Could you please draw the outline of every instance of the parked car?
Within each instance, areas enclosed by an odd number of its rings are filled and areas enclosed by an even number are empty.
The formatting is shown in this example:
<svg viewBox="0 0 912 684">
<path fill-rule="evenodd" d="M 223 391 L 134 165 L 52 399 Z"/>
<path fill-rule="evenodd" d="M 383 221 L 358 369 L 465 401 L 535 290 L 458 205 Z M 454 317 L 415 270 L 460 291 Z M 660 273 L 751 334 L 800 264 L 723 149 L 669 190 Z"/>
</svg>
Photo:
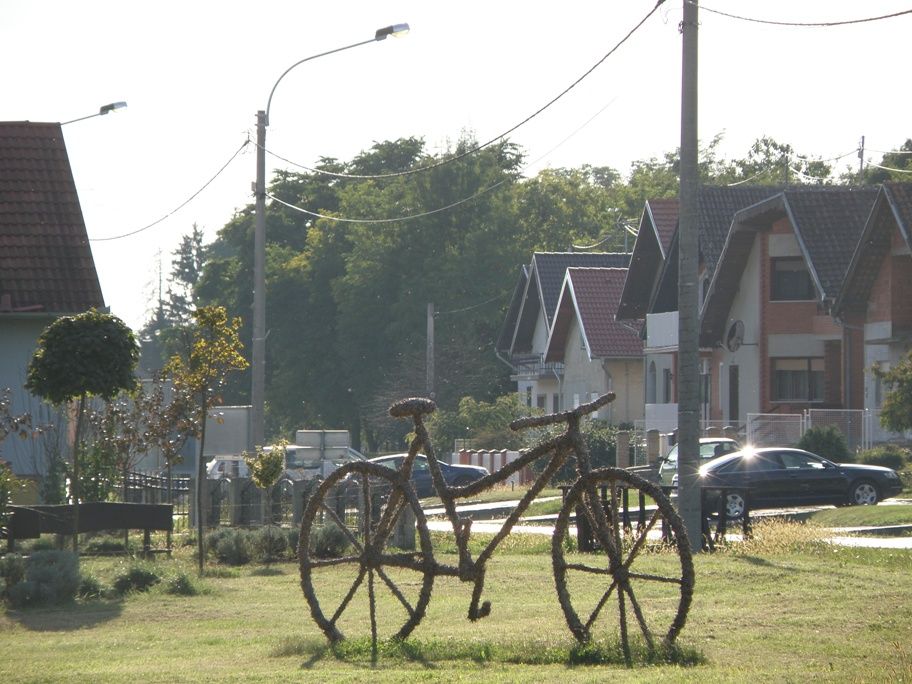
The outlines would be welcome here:
<svg viewBox="0 0 912 684">
<path fill-rule="evenodd" d="M 711 461 L 700 467 L 700 478 L 703 487 L 732 487 L 748 489 L 751 508 L 764 508 L 807 505 L 872 505 L 885 498 L 895 496 L 903 489 L 897 471 L 885 467 L 857 464 L 837 464 L 815 454 L 795 448 L 770 447 L 737 451 Z M 741 517 L 745 509 L 744 492 L 728 493 L 725 509 L 729 518 Z M 708 506 L 717 508 L 720 491 L 708 497 Z"/>
<path fill-rule="evenodd" d="M 720 456 L 739 450 L 741 446 L 738 441 L 730 438 L 716 437 L 709 437 L 699 439 L 699 449 L 700 465 Z M 659 484 L 663 486 L 677 486 L 678 458 L 678 446 L 676 443 L 659 463 Z"/>
<path fill-rule="evenodd" d="M 444 480 L 448 486 L 463 486 L 474 482 L 489 474 L 488 470 L 483 467 L 466 465 L 451 465 L 438 461 Z M 412 466 L 411 481 L 418 497 L 422 498 L 435 495 L 436 491 L 433 484 L 427 458 L 422 454 L 418 454 Z M 399 453 L 369 459 L 371 463 L 376 463 L 397 471 L 407 454 Z"/>
</svg>

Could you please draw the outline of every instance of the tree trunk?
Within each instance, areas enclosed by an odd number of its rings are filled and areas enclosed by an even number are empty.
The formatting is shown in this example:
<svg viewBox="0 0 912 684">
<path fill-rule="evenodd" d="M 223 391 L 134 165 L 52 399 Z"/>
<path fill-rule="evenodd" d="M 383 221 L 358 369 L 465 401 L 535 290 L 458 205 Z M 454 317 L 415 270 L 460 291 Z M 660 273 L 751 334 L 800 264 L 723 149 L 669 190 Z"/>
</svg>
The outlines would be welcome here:
<svg viewBox="0 0 912 684">
<path fill-rule="evenodd" d="M 80 396 L 77 412 L 76 428 L 74 438 L 73 461 L 73 476 L 71 486 L 71 493 L 73 501 L 73 551 L 78 557 L 79 551 L 79 516 L 80 476 L 79 461 L 80 457 L 82 425 L 85 408 L 86 398 L 85 394 Z"/>
<path fill-rule="evenodd" d="M 197 458 L 197 490 L 196 494 L 197 510 L 198 560 L 200 577 L 204 571 L 204 516 L 206 508 L 203 499 L 205 489 L 204 484 L 206 473 L 204 458 L 204 450 L 206 429 L 207 403 L 205 394 L 203 394 L 201 404 L 201 424 L 199 444 Z"/>
</svg>

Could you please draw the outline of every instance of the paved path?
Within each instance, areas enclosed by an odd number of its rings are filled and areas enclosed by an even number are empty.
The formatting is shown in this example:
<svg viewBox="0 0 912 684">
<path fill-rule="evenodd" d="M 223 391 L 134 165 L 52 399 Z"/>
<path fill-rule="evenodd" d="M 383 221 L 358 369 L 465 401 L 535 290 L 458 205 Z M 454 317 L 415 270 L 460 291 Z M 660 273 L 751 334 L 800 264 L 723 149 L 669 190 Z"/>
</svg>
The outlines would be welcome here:
<svg viewBox="0 0 912 684">
<path fill-rule="evenodd" d="M 912 549 L 912 536 L 895 536 L 912 532 L 912 525 L 896 525 L 876 527 L 852 527 L 832 528 L 833 536 L 828 539 L 831 543 L 843 546 L 878 548 Z M 532 524 L 517 523 L 510 533 L 528 534 L 553 535 L 553 526 L 549 522 L 558 516 L 552 515 L 534 517 Z M 461 513 L 482 512 L 510 512 L 520 501 L 505 501 L 457 505 L 457 511 Z M 499 532 L 505 519 L 475 520 L 472 525 L 472 532 L 495 534 Z M 429 530 L 448 532 L 452 531 L 452 527 L 446 519 L 428 520 Z M 809 511 L 805 509 L 778 509 L 774 511 L 766 511 L 761 515 L 774 515 L 779 516 Z M 445 511 L 442 507 L 424 508 L 427 516 L 445 516 Z M 904 499 L 890 499 L 879 505 L 910 505 L 912 501 Z M 543 497 L 535 501 L 558 501 L 561 497 Z M 571 533 L 575 534 L 576 530 L 574 526 L 570 526 Z"/>
</svg>

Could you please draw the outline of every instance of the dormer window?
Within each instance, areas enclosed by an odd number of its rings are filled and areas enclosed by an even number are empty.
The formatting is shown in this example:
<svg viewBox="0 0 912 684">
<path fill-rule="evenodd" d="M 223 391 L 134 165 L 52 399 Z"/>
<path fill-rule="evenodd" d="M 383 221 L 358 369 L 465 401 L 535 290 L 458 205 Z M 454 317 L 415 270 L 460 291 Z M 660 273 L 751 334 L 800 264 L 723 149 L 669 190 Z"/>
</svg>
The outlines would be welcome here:
<svg viewBox="0 0 912 684">
<path fill-rule="evenodd" d="M 799 257 L 771 258 L 771 284 L 770 301 L 811 301 L 815 300 L 814 288 L 810 276 L 803 258 Z"/>
</svg>

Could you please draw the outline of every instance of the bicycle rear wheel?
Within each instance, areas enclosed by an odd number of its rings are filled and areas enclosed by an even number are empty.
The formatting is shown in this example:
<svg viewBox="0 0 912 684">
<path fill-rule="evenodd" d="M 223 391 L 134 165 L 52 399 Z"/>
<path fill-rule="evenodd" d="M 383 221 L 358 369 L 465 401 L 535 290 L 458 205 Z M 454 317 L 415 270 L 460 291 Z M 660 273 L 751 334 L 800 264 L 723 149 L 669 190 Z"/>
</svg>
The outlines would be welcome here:
<svg viewBox="0 0 912 684">
<path fill-rule="evenodd" d="M 378 639 L 405 639 L 424 617 L 434 581 L 434 564 L 427 522 L 411 485 L 401 480 L 397 472 L 376 464 L 359 462 L 346 465 L 332 473 L 310 498 L 303 517 L 298 546 L 298 555 L 302 590 L 314 620 L 331 642 L 338 642 L 346 638 L 370 637 L 375 660 Z M 410 510 L 416 522 L 418 548 L 397 548 L 396 544 L 408 547 L 412 523 L 400 524 Z"/>
<path fill-rule="evenodd" d="M 648 650 L 655 650 L 657 638 L 665 644 L 672 644 L 685 623 L 693 592 L 694 574 L 691 551 L 683 522 L 668 499 L 658 487 L 622 469 L 604 467 L 580 478 L 569 492 L 557 519 L 552 546 L 553 569 L 557 592 L 568 626 L 578 641 L 585 644 L 598 635 L 618 635 L 627 662 L 631 660 L 631 643 L 642 641 Z M 575 516 L 584 516 L 599 547 L 597 555 L 570 553 L 570 520 Z M 639 521 L 626 520 L 621 502 L 624 490 L 638 498 L 641 493 L 655 503 L 644 508 L 645 516 Z"/>
</svg>

